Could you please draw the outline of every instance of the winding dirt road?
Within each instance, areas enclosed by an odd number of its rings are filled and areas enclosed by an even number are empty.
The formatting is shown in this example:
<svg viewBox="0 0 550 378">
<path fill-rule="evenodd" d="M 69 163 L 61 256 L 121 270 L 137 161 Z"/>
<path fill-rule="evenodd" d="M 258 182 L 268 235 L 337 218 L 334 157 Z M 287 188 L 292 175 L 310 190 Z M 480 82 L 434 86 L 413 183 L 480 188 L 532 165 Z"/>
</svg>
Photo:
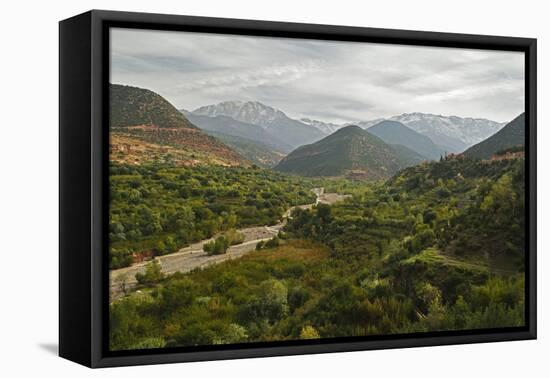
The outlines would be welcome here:
<svg viewBox="0 0 550 378">
<path fill-rule="evenodd" d="M 217 264 L 228 260 L 237 258 L 254 250 L 258 242 L 262 241 L 266 241 L 278 234 L 285 224 L 292 211 L 297 208 L 306 209 L 310 209 L 315 205 L 319 203 L 331 204 L 343 200 L 350 196 L 333 193 L 324 194 L 324 188 L 315 188 L 311 190 L 316 194 L 317 198 L 315 203 L 291 207 L 284 215 L 282 221 L 272 226 L 263 226 L 243 228 L 236 230 L 244 235 L 244 239 L 243 243 L 229 247 L 226 253 L 221 255 L 213 255 L 209 256 L 203 249 L 204 244 L 213 240 L 213 238 L 207 239 L 190 245 L 172 254 L 161 256 L 155 258 L 160 264 L 163 273 L 168 274 L 179 272 L 185 273 L 197 268 L 203 268 L 213 264 Z M 135 276 L 137 272 L 145 272 L 145 266 L 150 262 L 146 261 L 131 266 L 110 271 L 110 300 L 113 301 L 125 295 L 125 292 L 131 291 L 137 284 Z"/>
</svg>

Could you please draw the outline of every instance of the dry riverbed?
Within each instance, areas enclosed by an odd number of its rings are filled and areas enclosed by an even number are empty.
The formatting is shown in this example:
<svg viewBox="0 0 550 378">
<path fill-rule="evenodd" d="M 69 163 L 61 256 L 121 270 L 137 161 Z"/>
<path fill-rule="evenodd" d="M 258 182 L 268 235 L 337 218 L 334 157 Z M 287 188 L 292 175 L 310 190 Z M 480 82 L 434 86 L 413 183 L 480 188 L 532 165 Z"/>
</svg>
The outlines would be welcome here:
<svg viewBox="0 0 550 378">
<path fill-rule="evenodd" d="M 282 221 L 272 226 L 263 226 L 243 228 L 238 230 L 245 236 L 243 243 L 229 247 L 226 253 L 222 255 L 213 255 L 209 256 L 203 249 L 204 244 L 210 242 L 213 238 L 200 241 L 171 254 L 154 258 L 160 263 L 163 273 L 170 274 L 177 272 L 181 272 L 185 273 L 197 268 L 202 268 L 228 260 L 240 257 L 254 250 L 258 242 L 268 240 L 277 235 L 286 222 L 286 219 L 294 208 L 310 209 L 317 203 L 333 204 L 350 196 L 333 193 L 324 193 L 323 188 L 316 188 L 312 190 L 317 196 L 317 200 L 315 203 L 293 207 L 286 212 Z M 132 290 L 137 284 L 135 276 L 138 272 L 143 273 L 148 262 L 147 261 L 130 266 L 110 271 L 110 297 L 111 301 L 124 296 L 125 292 Z"/>
</svg>

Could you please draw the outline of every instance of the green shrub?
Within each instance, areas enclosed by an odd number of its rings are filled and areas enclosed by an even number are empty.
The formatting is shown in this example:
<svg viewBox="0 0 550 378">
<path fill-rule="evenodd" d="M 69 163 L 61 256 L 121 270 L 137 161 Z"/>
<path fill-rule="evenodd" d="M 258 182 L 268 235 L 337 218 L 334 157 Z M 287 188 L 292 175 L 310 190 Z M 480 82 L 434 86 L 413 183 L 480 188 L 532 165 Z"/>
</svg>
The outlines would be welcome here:
<svg viewBox="0 0 550 378">
<path fill-rule="evenodd" d="M 230 245 L 230 244 L 229 240 L 225 237 L 223 236 L 219 236 L 214 240 L 203 245 L 203 250 L 209 255 L 216 255 L 225 254 Z"/>
<path fill-rule="evenodd" d="M 153 260 L 153 261 L 147 264 L 145 269 L 145 273 L 139 273 L 141 272 L 136 273 L 135 277 L 139 284 L 146 285 L 150 285 L 155 284 L 163 280 L 165 277 L 164 273 L 162 273 L 161 266 L 157 260 Z"/>
</svg>

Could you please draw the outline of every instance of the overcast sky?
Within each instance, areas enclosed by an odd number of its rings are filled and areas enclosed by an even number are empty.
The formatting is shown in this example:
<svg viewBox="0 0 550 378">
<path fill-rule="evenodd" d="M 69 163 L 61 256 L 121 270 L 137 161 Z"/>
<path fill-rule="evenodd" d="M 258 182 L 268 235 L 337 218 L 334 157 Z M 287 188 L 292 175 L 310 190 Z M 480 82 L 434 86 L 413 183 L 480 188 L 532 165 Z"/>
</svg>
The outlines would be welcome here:
<svg viewBox="0 0 550 378">
<path fill-rule="evenodd" d="M 178 108 L 193 110 L 201 106 L 229 100 L 254 100 L 278 108 L 294 118 L 306 117 L 331 122 L 351 122 L 416 112 L 486 118 L 501 122 L 508 121 L 524 111 L 524 66 L 523 53 L 344 42 L 335 42 L 293 39 L 122 29 L 111 29 L 111 82 L 150 89 L 162 95 Z"/>
</svg>

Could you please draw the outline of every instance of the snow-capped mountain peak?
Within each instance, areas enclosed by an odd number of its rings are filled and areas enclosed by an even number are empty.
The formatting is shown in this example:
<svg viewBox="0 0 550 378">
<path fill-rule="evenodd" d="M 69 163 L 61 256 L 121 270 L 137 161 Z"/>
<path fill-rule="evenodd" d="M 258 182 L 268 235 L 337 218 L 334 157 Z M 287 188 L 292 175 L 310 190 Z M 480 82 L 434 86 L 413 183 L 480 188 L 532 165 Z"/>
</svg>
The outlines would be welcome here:
<svg viewBox="0 0 550 378">
<path fill-rule="evenodd" d="M 291 118 L 280 110 L 256 101 L 226 101 L 217 104 L 205 106 L 197 109 L 192 112 L 195 116 L 206 116 L 210 117 L 225 116 L 244 123 L 257 126 L 263 129 L 288 145 L 294 148 L 304 144 L 308 144 L 318 140 L 326 135 L 315 127 Z"/>
<path fill-rule="evenodd" d="M 441 135 L 457 139 L 461 141 L 468 146 L 470 146 L 487 138 L 501 129 L 507 123 L 501 123 L 481 118 L 472 118 L 468 117 L 464 118 L 456 116 L 449 116 L 421 113 L 405 113 L 400 115 L 391 117 L 390 120 L 398 121 L 416 131 L 427 135 L 431 137 Z"/>
<path fill-rule="evenodd" d="M 377 119 L 366 121 L 360 121 L 347 123 L 343 126 L 356 125 L 364 129 L 367 129 L 385 120 L 387 120 L 383 118 L 377 118 Z"/>
<path fill-rule="evenodd" d="M 230 117 L 243 122 L 265 126 L 271 124 L 274 120 L 287 117 L 284 112 L 256 101 L 226 101 L 213 105 L 203 106 L 191 112 L 196 115 L 201 115 L 213 117 L 221 115 Z"/>
<path fill-rule="evenodd" d="M 343 127 L 344 127 L 344 125 L 334 124 L 335 123 L 324 122 L 307 118 L 303 118 L 299 120 L 305 124 L 312 126 L 318 129 L 322 132 L 327 135 L 331 134 L 335 131 Z"/>
</svg>

